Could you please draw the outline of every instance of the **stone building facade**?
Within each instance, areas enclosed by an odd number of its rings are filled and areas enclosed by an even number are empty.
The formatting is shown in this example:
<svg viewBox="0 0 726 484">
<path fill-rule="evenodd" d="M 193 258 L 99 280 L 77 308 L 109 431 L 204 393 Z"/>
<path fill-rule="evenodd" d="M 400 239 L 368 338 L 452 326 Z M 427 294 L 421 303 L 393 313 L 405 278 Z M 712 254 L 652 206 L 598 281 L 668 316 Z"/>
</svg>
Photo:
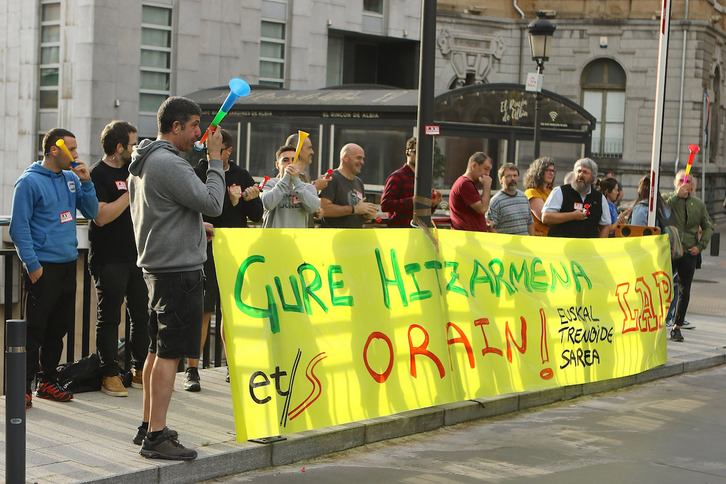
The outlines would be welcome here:
<svg viewBox="0 0 726 484">
<path fill-rule="evenodd" d="M 138 126 L 140 137 L 156 137 L 155 109 L 167 95 L 184 95 L 207 88 L 226 85 L 232 77 L 241 77 L 252 85 L 290 89 L 319 89 L 329 84 L 390 82 L 411 89 L 417 85 L 416 61 L 420 28 L 420 2 L 413 0 L 364 0 L 353 2 L 346 0 L 139 0 L 0 0 L 0 59 L 0 214 L 10 214 L 14 181 L 30 163 L 41 158 L 40 140 L 45 132 L 55 126 L 65 127 L 77 135 L 80 157 L 90 165 L 101 157 L 100 135 L 104 126 L 113 119 L 127 120 Z M 403 72 L 390 66 L 403 66 Z"/>
<path fill-rule="evenodd" d="M 630 188 L 637 186 L 637 180 L 650 169 L 654 116 L 661 2 L 656 0 L 623 1 L 616 0 L 507 0 L 475 3 L 468 0 L 443 0 L 438 2 L 437 87 L 442 88 L 480 82 L 525 82 L 527 73 L 535 71 L 528 44 L 527 26 L 535 17 L 535 11 L 545 11 L 550 21 L 556 25 L 550 59 L 545 64 L 544 87 L 568 98 L 584 107 L 598 119 L 598 127 L 593 140 L 593 156 L 599 163 L 603 174 L 612 171 Z M 703 145 L 704 109 L 710 114 L 708 126 L 708 147 L 697 156 L 693 169 L 700 181 L 705 180 L 705 198 L 713 213 L 721 214 L 726 185 L 726 140 L 724 136 L 724 89 L 726 2 L 714 0 L 676 0 L 672 3 L 661 160 L 661 191 L 669 191 L 675 167 L 686 168 L 689 144 Z M 447 39 L 456 39 L 462 51 L 483 53 L 484 60 L 471 55 L 463 76 Z M 544 141 L 541 152 L 572 162 L 572 155 Z M 525 146 L 517 162 L 526 163 L 531 147 Z M 606 142 L 603 127 L 616 135 L 612 143 Z M 635 190 L 628 190 L 627 196 L 635 197 Z M 559 165 L 563 172 L 569 167 Z"/>
<path fill-rule="evenodd" d="M 141 136 L 155 136 L 155 107 L 166 95 L 183 95 L 226 84 L 231 77 L 242 77 L 251 84 L 294 90 L 311 90 L 339 84 L 385 84 L 408 89 L 416 88 L 421 0 L 212 0 L 201 2 L 190 0 L 39 0 L 16 2 L 0 0 L 3 27 L 0 32 L 0 187 L 0 213 L 10 213 L 13 183 L 25 167 L 40 157 L 39 139 L 51 126 L 65 126 L 76 134 L 82 159 L 91 163 L 101 157 L 100 132 L 111 119 L 125 119 L 139 126 Z M 550 60 L 545 64 L 544 87 L 582 105 L 599 119 L 592 149 L 604 172 L 614 171 L 631 189 L 649 168 L 651 155 L 660 0 L 486 0 L 439 0 L 437 18 L 436 93 L 475 83 L 523 83 L 535 66 L 529 55 L 527 26 L 541 9 L 557 27 Z M 705 153 L 705 197 L 714 213 L 721 213 L 726 183 L 723 94 L 726 62 L 726 0 L 673 0 L 663 136 L 661 186 L 667 191 L 676 162 L 682 169 L 688 157 L 688 144 L 702 144 L 704 91 L 710 107 L 709 146 Z M 541 152 L 560 157 L 560 176 L 579 153 L 543 140 Z M 515 161 L 526 165 L 531 159 L 532 145 L 522 141 Z M 701 178 L 700 155 L 694 168 Z"/>
</svg>

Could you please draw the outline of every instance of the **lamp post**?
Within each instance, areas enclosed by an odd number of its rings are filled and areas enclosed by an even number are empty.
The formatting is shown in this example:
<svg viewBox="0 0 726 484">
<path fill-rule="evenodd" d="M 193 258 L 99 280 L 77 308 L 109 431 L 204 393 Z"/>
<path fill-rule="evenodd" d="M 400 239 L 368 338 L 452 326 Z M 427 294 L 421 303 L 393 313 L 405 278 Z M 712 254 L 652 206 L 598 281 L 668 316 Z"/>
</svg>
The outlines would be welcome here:
<svg viewBox="0 0 726 484">
<path fill-rule="evenodd" d="M 531 53 L 532 59 L 537 63 L 536 83 L 534 133 L 534 160 L 540 157 L 540 113 L 542 81 L 542 73 L 544 69 L 544 62 L 549 60 L 552 39 L 556 26 L 546 19 L 546 12 L 538 11 L 536 20 L 532 21 L 528 26 Z"/>
</svg>

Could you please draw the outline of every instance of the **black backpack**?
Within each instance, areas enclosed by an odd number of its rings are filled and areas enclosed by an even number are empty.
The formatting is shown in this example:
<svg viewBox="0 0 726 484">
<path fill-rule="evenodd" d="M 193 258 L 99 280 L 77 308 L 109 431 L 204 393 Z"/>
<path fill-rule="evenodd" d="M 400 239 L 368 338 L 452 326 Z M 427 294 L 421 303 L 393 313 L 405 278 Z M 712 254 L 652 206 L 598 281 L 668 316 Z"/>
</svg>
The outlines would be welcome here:
<svg viewBox="0 0 726 484">
<path fill-rule="evenodd" d="M 75 362 L 63 364 L 58 367 L 58 373 L 57 377 L 58 383 L 63 390 L 75 393 L 79 393 L 100 390 L 102 383 L 102 375 L 100 365 L 100 358 L 95 352 Z"/>
</svg>

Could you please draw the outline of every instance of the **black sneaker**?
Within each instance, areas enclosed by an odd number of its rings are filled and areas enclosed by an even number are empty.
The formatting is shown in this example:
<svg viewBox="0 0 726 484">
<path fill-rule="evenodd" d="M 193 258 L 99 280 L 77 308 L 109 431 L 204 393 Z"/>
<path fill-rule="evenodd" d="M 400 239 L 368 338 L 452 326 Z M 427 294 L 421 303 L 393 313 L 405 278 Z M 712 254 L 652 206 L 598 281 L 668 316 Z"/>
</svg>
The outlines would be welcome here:
<svg viewBox="0 0 726 484">
<path fill-rule="evenodd" d="M 227 367 L 226 372 L 226 379 L 225 379 L 227 383 L 230 383 L 230 378 L 229 367 Z"/>
<path fill-rule="evenodd" d="M 55 382 L 40 382 L 36 390 L 36 395 L 38 398 L 47 399 L 60 402 L 66 402 L 73 399 L 73 393 L 65 391 Z"/>
<path fill-rule="evenodd" d="M 140 446 L 143 442 L 147 434 L 147 429 L 139 425 L 137 435 L 133 439 L 133 443 Z M 177 431 L 168 428 L 169 437 L 175 440 L 178 440 L 178 435 Z"/>
<path fill-rule="evenodd" d="M 198 392 L 201 390 L 199 373 L 198 368 L 194 367 L 190 367 L 186 369 L 185 376 L 183 382 L 183 386 L 184 390 L 192 392 Z"/>
<path fill-rule="evenodd" d="M 683 335 L 682 337 L 681 331 L 679 326 L 675 326 L 671 331 L 671 339 L 678 342 L 683 342 L 684 340 Z"/>
<path fill-rule="evenodd" d="M 140 452 L 141 455 L 148 458 L 154 458 L 170 460 L 193 460 L 198 456 L 195 450 L 185 448 L 178 440 L 171 438 L 169 429 L 165 428 L 159 438 L 154 441 L 149 440 L 148 435 L 144 440 Z"/>
</svg>

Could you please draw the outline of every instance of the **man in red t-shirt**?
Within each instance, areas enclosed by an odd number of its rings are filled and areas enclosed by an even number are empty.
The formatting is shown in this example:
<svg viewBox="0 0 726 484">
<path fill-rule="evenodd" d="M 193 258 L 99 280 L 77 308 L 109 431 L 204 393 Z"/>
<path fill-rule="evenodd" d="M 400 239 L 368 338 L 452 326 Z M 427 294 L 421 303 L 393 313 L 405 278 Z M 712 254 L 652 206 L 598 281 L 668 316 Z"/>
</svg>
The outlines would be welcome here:
<svg viewBox="0 0 726 484">
<path fill-rule="evenodd" d="M 485 214 L 489 206 L 492 178 L 488 175 L 493 166 L 491 159 L 486 153 L 476 152 L 469 158 L 466 172 L 456 180 L 450 192 L 449 199 L 449 204 L 451 223 L 451 229 L 462 230 L 487 232 L 488 230 Z M 481 194 L 477 187 L 477 182 L 482 185 Z"/>
</svg>

